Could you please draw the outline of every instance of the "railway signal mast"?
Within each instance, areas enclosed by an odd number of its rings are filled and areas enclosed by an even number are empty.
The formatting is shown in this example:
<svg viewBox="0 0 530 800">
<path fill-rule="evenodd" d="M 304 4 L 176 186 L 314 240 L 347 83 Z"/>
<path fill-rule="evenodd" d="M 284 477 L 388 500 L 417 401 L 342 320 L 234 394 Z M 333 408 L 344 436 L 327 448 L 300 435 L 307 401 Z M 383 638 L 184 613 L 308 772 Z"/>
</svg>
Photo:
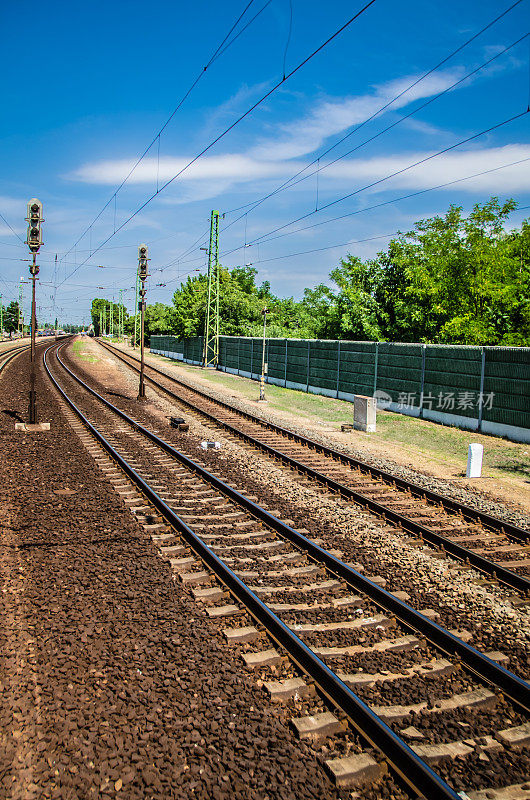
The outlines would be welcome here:
<svg viewBox="0 0 530 800">
<path fill-rule="evenodd" d="M 35 353 L 36 321 L 36 282 L 40 267 L 36 263 L 36 256 L 42 244 L 42 226 L 43 218 L 42 213 L 43 209 L 42 204 L 37 198 L 33 198 L 28 202 L 27 209 L 27 215 L 26 219 L 28 223 L 27 236 L 27 242 L 29 249 L 32 254 L 32 262 L 30 265 L 30 272 L 32 284 L 31 327 L 31 355 L 30 378 L 29 411 L 29 424 L 36 424 Z"/>
<path fill-rule="evenodd" d="M 144 326 L 145 304 L 145 284 L 148 274 L 148 249 L 145 244 L 141 244 L 138 248 L 138 276 L 141 284 L 139 292 L 140 299 L 139 302 L 139 309 L 141 313 L 140 328 L 140 358 L 141 362 L 140 371 L 138 400 L 145 398 L 144 369 Z"/>
<path fill-rule="evenodd" d="M 219 258 L 219 211 L 212 210 L 211 214 L 210 237 L 208 253 L 208 283 L 205 328 L 203 359 L 203 367 L 213 366 L 217 368 L 219 356 L 219 302 L 220 286 L 219 275 L 220 271 Z"/>
</svg>

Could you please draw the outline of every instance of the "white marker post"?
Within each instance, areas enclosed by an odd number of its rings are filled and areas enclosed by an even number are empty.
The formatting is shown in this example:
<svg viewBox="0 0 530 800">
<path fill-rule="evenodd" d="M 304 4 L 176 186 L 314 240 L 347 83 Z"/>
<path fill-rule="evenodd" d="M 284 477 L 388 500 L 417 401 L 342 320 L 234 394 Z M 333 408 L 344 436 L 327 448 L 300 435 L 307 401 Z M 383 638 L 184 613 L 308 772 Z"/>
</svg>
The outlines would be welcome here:
<svg viewBox="0 0 530 800">
<path fill-rule="evenodd" d="M 476 443 L 470 443 L 468 451 L 468 456 L 466 476 L 468 478 L 476 478 L 481 477 L 481 473 L 483 460 L 483 445 Z"/>
</svg>

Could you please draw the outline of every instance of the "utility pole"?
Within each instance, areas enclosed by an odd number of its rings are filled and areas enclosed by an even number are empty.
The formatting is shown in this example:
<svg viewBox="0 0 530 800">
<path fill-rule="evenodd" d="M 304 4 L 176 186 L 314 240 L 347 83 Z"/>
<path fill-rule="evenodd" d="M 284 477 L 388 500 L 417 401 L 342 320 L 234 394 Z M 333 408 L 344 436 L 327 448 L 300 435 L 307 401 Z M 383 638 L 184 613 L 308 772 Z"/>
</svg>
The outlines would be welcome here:
<svg viewBox="0 0 530 800">
<path fill-rule="evenodd" d="M 32 284 L 31 329 L 31 354 L 30 377 L 29 410 L 29 423 L 33 425 L 36 421 L 36 391 L 35 387 L 36 379 L 35 371 L 36 345 L 35 341 L 36 337 L 36 282 L 40 267 L 36 263 L 36 257 L 42 243 L 42 224 L 43 220 L 42 211 L 42 204 L 38 199 L 34 198 L 28 202 L 27 211 L 28 230 L 27 235 L 27 243 L 32 255 L 32 262 L 30 269 Z"/>
<path fill-rule="evenodd" d="M 262 366 L 260 384 L 260 392 L 259 401 L 265 401 L 265 393 L 264 389 L 265 381 L 265 375 L 267 371 L 267 365 L 265 361 L 266 337 L 266 324 L 267 314 L 269 313 L 269 309 L 265 307 L 262 311 L 263 317 L 263 332 L 262 355 Z"/>
<path fill-rule="evenodd" d="M 141 361 L 138 400 L 145 399 L 144 368 L 144 336 L 145 296 L 146 292 L 145 287 L 145 282 L 147 278 L 148 260 L 148 250 L 147 245 L 143 244 L 138 247 L 138 275 L 141 282 L 141 287 L 139 291 L 140 299 L 141 322 L 140 323 L 140 359 Z"/>
<path fill-rule="evenodd" d="M 3 341 L 3 332 L 4 334 L 3 327 L 3 296 L 4 295 L 0 294 L 0 341 Z"/>
<path fill-rule="evenodd" d="M 21 277 L 19 285 L 18 315 L 17 327 L 17 331 L 23 336 L 24 332 L 23 325 L 23 313 L 22 309 L 23 299 L 23 284 L 24 282 L 22 277 Z"/>
<path fill-rule="evenodd" d="M 114 304 L 112 300 L 111 302 L 110 307 L 110 336 L 111 340 L 113 339 L 114 329 L 114 321 L 113 317 L 114 307 L 113 309 Z"/>
<path fill-rule="evenodd" d="M 219 291 L 220 287 L 219 276 L 220 269 L 219 262 L 219 211 L 212 210 L 211 214 L 210 237 L 208 255 L 208 283 L 205 328 L 203 358 L 203 368 L 213 364 L 217 369 L 219 354 Z"/>
<path fill-rule="evenodd" d="M 138 338 L 137 325 L 138 327 L 138 307 L 139 285 L 139 279 L 138 268 L 137 270 L 135 290 L 135 303 L 134 310 L 135 308 L 134 327 L 134 331 L 133 348 L 136 349 Z"/>
</svg>

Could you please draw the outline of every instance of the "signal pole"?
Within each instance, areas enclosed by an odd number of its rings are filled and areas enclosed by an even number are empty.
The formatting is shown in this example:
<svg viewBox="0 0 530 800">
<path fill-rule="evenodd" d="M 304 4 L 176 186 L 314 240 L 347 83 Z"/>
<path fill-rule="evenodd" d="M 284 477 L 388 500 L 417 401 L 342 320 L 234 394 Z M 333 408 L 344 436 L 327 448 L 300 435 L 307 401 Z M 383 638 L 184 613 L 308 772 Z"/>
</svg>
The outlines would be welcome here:
<svg viewBox="0 0 530 800">
<path fill-rule="evenodd" d="M 145 399 L 144 368 L 144 336 L 145 296 L 146 292 L 145 287 L 145 282 L 147 278 L 148 260 L 148 250 L 147 245 L 143 244 L 138 247 L 138 275 L 141 282 L 141 287 L 139 291 L 140 299 L 141 322 L 140 323 L 140 362 L 141 360 L 139 387 L 138 400 Z"/>
<path fill-rule="evenodd" d="M 137 328 L 138 324 L 138 303 L 139 283 L 139 279 L 138 268 L 137 270 L 135 292 L 135 304 L 134 331 L 133 348 L 136 349 L 138 338 Z"/>
<path fill-rule="evenodd" d="M 36 282 L 40 267 L 36 263 L 36 257 L 42 243 L 42 204 L 38 199 L 34 198 L 28 202 L 27 210 L 28 214 L 27 218 L 28 224 L 27 243 L 33 257 L 30 269 L 32 284 L 31 329 L 31 355 L 30 378 L 29 409 L 29 423 L 33 426 L 36 422 L 36 391 L 35 387 L 36 379 L 35 371 L 36 327 Z"/>
<path fill-rule="evenodd" d="M 22 277 L 21 278 L 19 285 L 18 317 L 17 328 L 22 337 L 24 334 L 23 311 L 22 309 L 23 299 L 23 283 L 25 283 Z"/>
<path fill-rule="evenodd" d="M 219 350 L 219 292 L 220 288 L 219 275 L 220 270 L 219 261 L 219 211 L 212 210 L 211 214 L 210 237 L 208 253 L 208 283 L 205 328 L 203 359 L 203 368 L 211 365 L 218 366 Z"/>
</svg>

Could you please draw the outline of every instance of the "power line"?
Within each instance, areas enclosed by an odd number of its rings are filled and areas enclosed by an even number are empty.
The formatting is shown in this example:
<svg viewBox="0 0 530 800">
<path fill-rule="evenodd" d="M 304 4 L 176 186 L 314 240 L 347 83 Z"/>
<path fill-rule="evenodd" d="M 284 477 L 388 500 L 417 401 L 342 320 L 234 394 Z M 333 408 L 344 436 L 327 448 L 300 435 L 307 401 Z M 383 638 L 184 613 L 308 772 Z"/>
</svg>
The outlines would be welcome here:
<svg viewBox="0 0 530 800">
<path fill-rule="evenodd" d="M 0 213 L 0 218 L 11 231 L 19 240 L 22 244 L 26 244 L 25 243 L 24 241 L 19 235 L 12 227 L 3 215 L 3 214 Z"/>
<path fill-rule="evenodd" d="M 256 244 L 261 242 L 267 237 L 327 209 L 380 184 L 392 178 L 402 174 L 417 166 L 425 163 L 435 158 L 496 130 L 510 123 L 527 115 L 529 110 L 524 111 L 510 117 L 486 129 L 466 138 L 435 153 L 418 160 L 407 166 L 395 171 L 392 173 L 328 203 L 300 217 L 274 229 L 251 241 L 249 244 Z"/>
<path fill-rule="evenodd" d="M 246 208 L 246 212 L 235 219 L 223 228 L 223 233 L 266 201 L 280 192 L 293 187 L 316 174 L 318 179 L 319 173 L 346 157 L 403 122 L 423 109 L 487 66 L 493 61 L 507 52 L 530 35 L 527 33 L 479 66 L 445 89 L 409 113 L 342 155 L 320 167 L 320 160 L 327 155 L 347 139 L 377 117 L 412 89 L 436 71 L 521 3 L 523 0 L 517 0 L 510 7 L 492 20 L 480 30 L 445 57 L 421 76 L 387 102 L 370 116 L 325 150 L 319 156 L 273 190 L 257 200 L 224 212 L 228 215 Z M 307 175 L 301 176 L 316 163 L 319 167 Z M 183 258 L 196 246 L 197 242 L 178 258 Z M 197 241 L 204 240 L 204 233 Z"/>
<path fill-rule="evenodd" d="M 319 156 L 274 190 L 257 201 L 229 210 L 225 214 L 230 214 L 251 206 L 246 213 L 249 213 L 268 199 L 281 191 L 304 172 L 323 158 L 347 139 L 377 117 L 412 89 L 436 71 L 455 56 L 507 14 L 524 0 L 517 0 L 512 5 L 448 55 L 407 87 L 382 106 L 365 120 L 354 128 L 323 152 Z M 241 219 L 243 215 L 226 226 L 224 230 L 234 224 Z"/>
<path fill-rule="evenodd" d="M 338 221 L 389 205 L 434 191 L 479 177 L 530 161 L 530 157 L 527 157 L 493 168 L 475 173 L 464 177 L 423 189 L 381 202 L 364 208 L 322 221 L 285 233 L 270 238 L 260 242 L 262 244 L 302 232 L 334 222 Z M 225 251 L 221 254 L 221 258 L 231 255 L 241 249 L 240 245 L 238 247 Z M 194 263 L 201 260 L 200 256 L 182 263 Z M 526 210 L 529 206 L 525 206 L 515 209 L 515 211 Z"/>
<path fill-rule="evenodd" d="M 351 212 L 300 228 L 260 242 L 262 244 L 302 232 L 334 222 L 338 221 L 389 205 L 434 191 L 479 177 L 530 161 L 530 157 L 527 157 L 493 168 L 475 173 L 464 177 L 423 189 L 394 198 Z M 242 248 L 238 247 L 221 253 L 221 258 L 231 255 Z M 182 263 L 195 263 L 202 258 L 198 257 Z M 521 206 L 514 210 L 514 212 L 528 209 L 530 206 Z M 252 263 L 263 263 L 264 259 Z M 340 243 L 331 247 L 342 246 Z M 171 279 L 171 281 L 179 279 Z"/>
<path fill-rule="evenodd" d="M 178 178 L 235 127 L 248 116 L 280 87 L 335 39 L 377 1 L 370 0 L 361 9 L 305 58 L 289 73 L 278 82 L 257 101 L 216 137 L 180 170 L 145 201 L 110 235 L 96 248 L 92 252 L 92 256 L 96 253 L 121 230 L 157 196 Z M 91 256 L 89 256 L 69 275 L 60 283 L 63 283 L 89 260 Z"/>
<path fill-rule="evenodd" d="M 504 169 L 530 161 L 530 157 L 511 162 L 508 164 L 482 171 L 466 177 L 458 179 L 414 192 L 370 206 L 313 224 L 279 236 L 268 239 L 263 244 L 270 241 L 327 224 L 331 222 L 337 221 L 404 200 L 413 198 L 432 191 L 445 188 L 449 186 Z"/>
<path fill-rule="evenodd" d="M 68 255 L 82 239 L 112 202 L 146 155 L 157 140 L 160 141 L 160 137 L 169 124 L 208 69 L 221 54 L 221 50 L 235 29 L 254 1 L 255 0 L 249 0 L 246 6 L 216 49 L 206 65 L 201 70 L 179 101 L 177 105 L 142 154 L 135 163 L 126 176 L 90 224 L 72 246 L 64 255 Z M 222 49 L 223 53 L 235 40 L 237 36 Z M 264 8 L 250 21 L 251 22 L 265 9 Z"/>
<path fill-rule="evenodd" d="M 378 138 L 387 132 L 418 113 L 432 103 L 451 91 L 490 64 L 495 60 L 506 53 L 525 39 L 529 37 L 530 33 L 526 33 L 510 45 L 464 76 L 408 113 L 345 153 L 321 166 L 317 169 L 295 181 L 292 178 L 290 185 L 285 188 L 290 188 L 330 167 Z"/>
</svg>

